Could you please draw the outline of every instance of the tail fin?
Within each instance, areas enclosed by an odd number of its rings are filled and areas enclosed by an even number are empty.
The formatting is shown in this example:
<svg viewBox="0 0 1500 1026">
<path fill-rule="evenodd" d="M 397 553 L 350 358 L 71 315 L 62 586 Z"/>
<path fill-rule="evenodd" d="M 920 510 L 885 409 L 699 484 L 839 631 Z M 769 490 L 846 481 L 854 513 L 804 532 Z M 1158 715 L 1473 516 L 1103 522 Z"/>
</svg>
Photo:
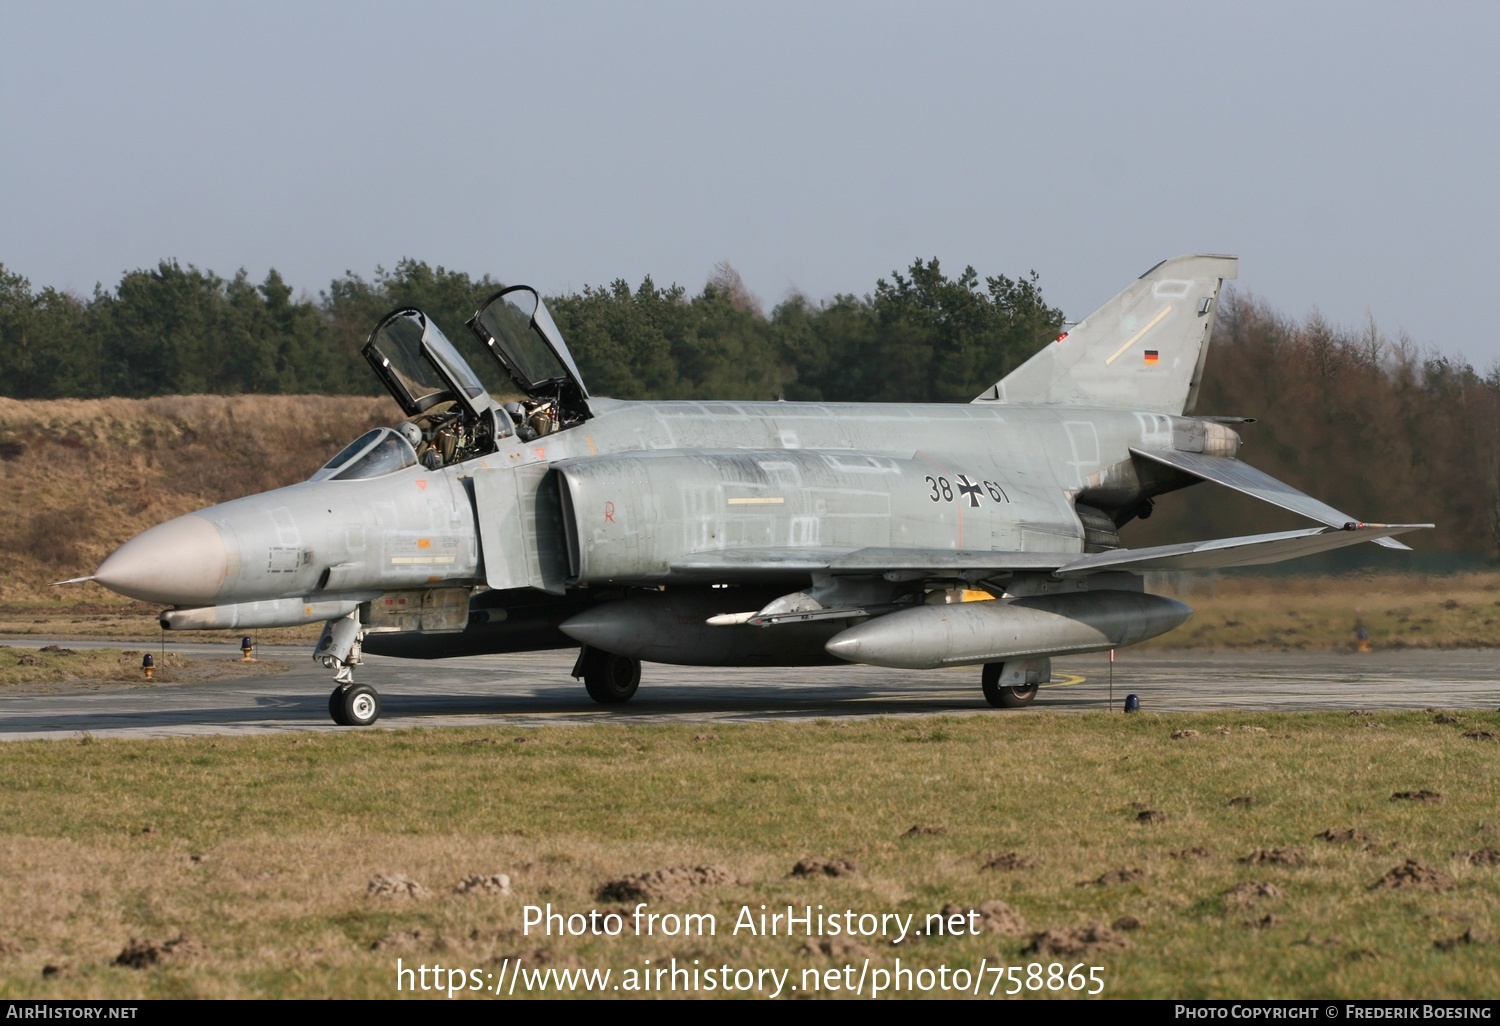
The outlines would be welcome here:
<svg viewBox="0 0 1500 1026">
<path fill-rule="evenodd" d="M 1222 280 L 1236 278 L 1237 257 L 1193 254 L 1163 261 L 1145 273 L 1134 283 L 973 401 L 1092 406 L 1181 414 L 1191 409 L 1196 400 Z"/>
</svg>

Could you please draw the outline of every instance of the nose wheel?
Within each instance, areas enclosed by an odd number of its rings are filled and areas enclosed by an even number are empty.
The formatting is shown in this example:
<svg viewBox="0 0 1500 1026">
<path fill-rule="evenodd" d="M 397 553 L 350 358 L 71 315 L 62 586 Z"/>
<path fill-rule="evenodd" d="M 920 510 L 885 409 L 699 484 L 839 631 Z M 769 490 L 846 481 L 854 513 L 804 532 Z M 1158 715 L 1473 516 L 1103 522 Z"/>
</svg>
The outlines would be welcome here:
<svg viewBox="0 0 1500 1026">
<path fill-rule="evenodd" d="M 380 712 L 380 699 L 377 691 L 367 684 L 342 684 L 332 692 L 329 702 L 329 712 L 335 723 L 342 726 L 369 726 L 378 719 Z"/>
</svg>

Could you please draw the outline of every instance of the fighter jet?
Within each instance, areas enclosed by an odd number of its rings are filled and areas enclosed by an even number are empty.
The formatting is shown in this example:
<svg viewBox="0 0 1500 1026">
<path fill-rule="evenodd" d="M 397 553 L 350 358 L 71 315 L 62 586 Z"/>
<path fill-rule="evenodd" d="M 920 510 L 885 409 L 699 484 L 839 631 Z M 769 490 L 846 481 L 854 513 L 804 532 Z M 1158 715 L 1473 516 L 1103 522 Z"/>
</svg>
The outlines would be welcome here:
<svg viewBox="0 0 1500 1026">
<path fill-rule="evenodd" d="M 1051 675 L 1051 657 L 1128 646 L 1171 630 L 1192 615 L 1186 604 L 1144 591 L 1144 572 L 1260 565 L 1367 541 L 1404 550 L 1393 536 L 1432 524 L 1365 524 L 1241 462 L 1237 417 L 1192 416 L 1222 283 L 1237 273 L 1235 257 L 1196 254 L 1163 261 L 967 405 L 758 402 L 624 402 L 591 395 L 536 289 L 511 286 L 487 299 L 466 326 L 484 356 L 481 375 L 420 309 L 400 308 L 379 321 L 362 352 L 406 418 L 353 440 L 305 482 L 224 503 L 153 527 L 110 554 L 91 579 L 125 596 L 162 604 L 166 630 L 260 628 L 326 622 L 313 656 L 336 674 L 328 710 L 339 725 L 370 725 L 380 716 L 379 694 L 352 678 L 363 652 L 428 658 L 579 646 L 573 674 L 599 704 L 625 703 L 637 692 L 643 661 L 710 666 L 797 666 L 846 662 L 915 669 L 975 664 L 984 697 L 996 708 L 1026 707 Z M 1128 549 L 1119 532 L 1165 493 L 1207 480 L 1314 520 L 1307 529 Z"/>
</svg>

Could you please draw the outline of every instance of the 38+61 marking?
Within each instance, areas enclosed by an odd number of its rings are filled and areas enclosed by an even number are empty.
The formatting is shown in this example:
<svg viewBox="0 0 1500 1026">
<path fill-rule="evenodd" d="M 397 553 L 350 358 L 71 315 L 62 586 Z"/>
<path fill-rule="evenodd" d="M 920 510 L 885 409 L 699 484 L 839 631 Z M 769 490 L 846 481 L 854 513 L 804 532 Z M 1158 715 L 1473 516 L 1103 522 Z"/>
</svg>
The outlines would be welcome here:
<svg viewBox="0 0 1500 1026">
<path fill-rule="evenodd" d="M 952 483 L 944 476 L 935 477 L 928 474 L 924 479 L 930 489 L 929 499 L 933 502 L 952 502 L 957 498 L 960 502 L 966 498 L 970 507 L 975 508 L 981 506 L 981 494 L 987 494 L 995 503 L 1007 503 L 1011 501 L 1003 488 L 998 482 L 987 480 L 976 482 L 972 481 L 965 475 L 958 475 Z"/>
</svg>

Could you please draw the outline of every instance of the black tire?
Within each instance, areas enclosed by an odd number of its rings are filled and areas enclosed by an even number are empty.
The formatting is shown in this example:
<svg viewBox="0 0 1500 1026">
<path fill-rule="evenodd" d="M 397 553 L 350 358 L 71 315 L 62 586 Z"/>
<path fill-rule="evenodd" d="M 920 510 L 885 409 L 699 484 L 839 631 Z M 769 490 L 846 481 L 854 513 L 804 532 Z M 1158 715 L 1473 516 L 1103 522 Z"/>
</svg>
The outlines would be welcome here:
<svg viewBox="0 0 1500 1026">
<path fill-rule="evenodd" d="M 328 708 L 330 716 L 336 725 L 345 726 L 352 725 L 344 721 L 343 717 L 342 694 L 344 686 L 340 685 L 333 690 L 330 696 Z"/>
<path fill-rule="evenodd" d="M 641 678 L 641 661 L 632 658 L 590 649 L 584 657 L 582 669 L 586 690 L 594 701 L 605 705 L 621 704 L 630 700 L 636 692 Z"/>
<path fill-rule="evenodd" d="M 352 684 L 336 689 L 330 699 L 330 711 L 336 724 L 343 726 L 368 726 L 374 723 L 379 717 L 381 709 L 378 692 L 368 685 Z"/>
<path fill-rule="evenodd" d="M 1031 704 L 1039 690 L 1039 684 L 1033 684 L 1017 686 L 1005 686 L 998 683 L 1004 668 L 1004 663 L 990 663 L 983 666 L 982 677 L 982 689 L 986 700 L 989 705 L 996 708 L 1013 709 L 1023 708 Z"/>
</svg>

